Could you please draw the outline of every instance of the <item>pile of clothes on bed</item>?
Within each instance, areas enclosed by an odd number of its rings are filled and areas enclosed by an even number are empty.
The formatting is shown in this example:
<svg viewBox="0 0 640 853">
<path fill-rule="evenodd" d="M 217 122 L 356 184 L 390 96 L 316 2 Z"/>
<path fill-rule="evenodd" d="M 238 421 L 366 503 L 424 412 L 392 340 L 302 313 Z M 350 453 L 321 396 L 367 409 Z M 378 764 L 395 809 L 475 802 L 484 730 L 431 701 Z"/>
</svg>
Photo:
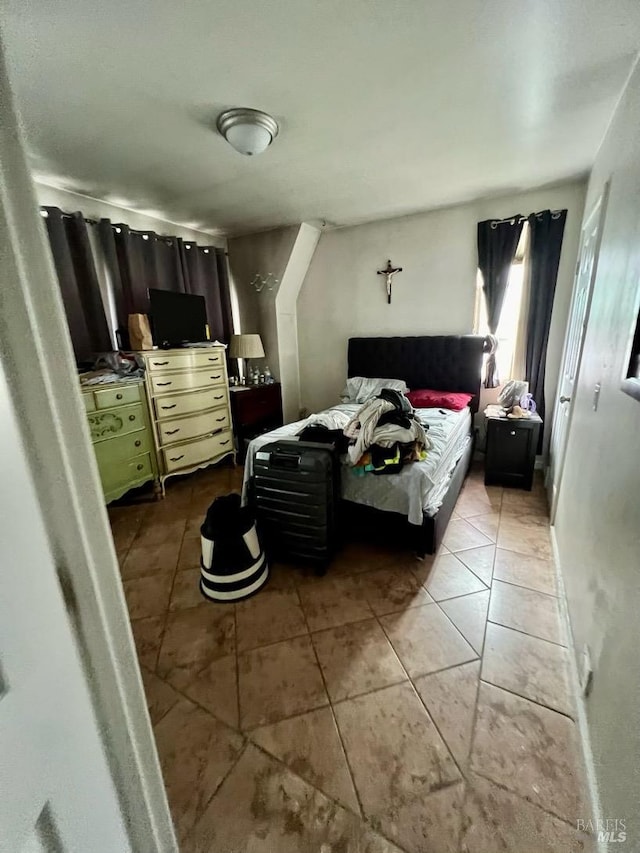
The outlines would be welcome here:
<svg viewBox="0 0 640 853">
<path fill-rule="evenodd" d="M 357 473 L 389 474 L 398 472 L 407 463 L 425 459 L 430 443 L 424 426 L 418 419 L 408 399 L 399 391 L 389 388 L 383 388 L 378 396 L 370 399 L 352 416 L 338 408 L 309 417 L 298 434 L 300 440 L 334 443 L 339 453 L 346 453 L 349 462 Z"/>
</svg>

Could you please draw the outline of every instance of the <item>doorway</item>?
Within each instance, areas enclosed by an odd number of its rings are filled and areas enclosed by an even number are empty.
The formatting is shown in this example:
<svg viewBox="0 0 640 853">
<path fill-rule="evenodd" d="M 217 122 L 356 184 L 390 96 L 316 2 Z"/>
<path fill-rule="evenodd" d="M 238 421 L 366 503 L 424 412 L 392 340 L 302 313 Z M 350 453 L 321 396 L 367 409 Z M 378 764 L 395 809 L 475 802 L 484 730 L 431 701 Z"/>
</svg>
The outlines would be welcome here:
<svg viewBox="0 0 640 853">
<path fill-rule="evenodd" d="M 3 600 L 13 606 L 0 621 L 0 708 L 8 794 L 0 798 L 11 823 L 0 818 L 0 825 L 12 833 L 6 850 L 98 849 L 144 851 L 174 853 L 177 848 L 143 692 L 97 473 L 82 406 L 67 325 L 29 171 L 0 43 L 0 338 L 2 374 L 4 449 L 8 452 L 4 487 L 17 493 L 3 496 L 3 540 L 19 574 L 14 578 L 7 567 Z M 109 825 L 111 844 L 92 815 L 91 848 L 79 833 L 80 789 L 74 801 L 73 779 L 86 797 L 97 791 L 94 806 Z M 75 759 L 59 754 L 59 733 L 72 725 Z M 26 470 L 19 470 L 10 450 L 19 443 Z M 38 642 L 35 665 L 27 667 L 28 642 Z M 46 546 L 47 560 L 33 557 L 37 536 Z M 17 599 L 27 591 L 32 600 L 22 608 Z M 33 616 L 42 635 L 27 629 Z M 67 784 L 66 790 L 50 775 L 57 773 Z M 50 680 L 66 667 L 65 679 Z M 24 566 L 36 573 L 31 582 Z M 23 485 L 22 502 L 16 496 Z"/>
<path fill-rule="evenodd" d="M 547 478 L 547 484 L 551 509 L 551 524 L 554 521 L 562 475 L 568 437 L 574 406 L 585 335 L 588 321 L 606 210 L 609 187 L 607 183 L 600 197 L 585 220 L 581 230 L 581 237 L 574 286 L 555 404 L 550 447 L 550 461 Z"/>
</svg>

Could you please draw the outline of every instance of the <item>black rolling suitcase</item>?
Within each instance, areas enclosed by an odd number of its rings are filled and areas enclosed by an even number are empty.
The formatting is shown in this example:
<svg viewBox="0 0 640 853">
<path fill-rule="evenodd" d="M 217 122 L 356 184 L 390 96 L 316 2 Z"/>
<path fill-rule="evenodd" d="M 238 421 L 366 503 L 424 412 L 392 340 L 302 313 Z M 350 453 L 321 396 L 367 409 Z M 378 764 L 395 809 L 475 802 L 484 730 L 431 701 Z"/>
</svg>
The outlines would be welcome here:
<svg viewBox="0 0 640 853">
<path fill-rule="evenodd" d="M 339 461 L 333 445 L 298 441 L 276 441 L 261 448 L 256 454 L 254 462 L 254 499 L 259 528 L 269 554 L 283 558 L 313 562 L 320 571 L 325 569 L 335 550 L 337 539 L 337 505 L 340 497 L 339 482 Z"/>
</svg>

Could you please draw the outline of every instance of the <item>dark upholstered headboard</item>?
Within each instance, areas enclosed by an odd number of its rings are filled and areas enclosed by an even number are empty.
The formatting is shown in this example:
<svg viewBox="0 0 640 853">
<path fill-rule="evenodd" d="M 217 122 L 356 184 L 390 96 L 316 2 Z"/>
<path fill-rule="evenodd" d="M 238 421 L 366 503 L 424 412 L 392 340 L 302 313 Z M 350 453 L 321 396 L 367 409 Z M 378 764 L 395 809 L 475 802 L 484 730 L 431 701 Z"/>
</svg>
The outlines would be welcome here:
<svg viewBox="0 0 640 853">
<path fill-rule="evenodd" d="M 475 394 L 469 405 L 474 414 L 478 409 L 481 379 L 482 361 L 485 337 L 476 335 L 454 336 L 456 335 L 438 336 L 350 338 L 348 344 L 348 376 L 403 379 L 410 389 L 426 388 L 444 391 L 457 391 Z"/>
</svg>

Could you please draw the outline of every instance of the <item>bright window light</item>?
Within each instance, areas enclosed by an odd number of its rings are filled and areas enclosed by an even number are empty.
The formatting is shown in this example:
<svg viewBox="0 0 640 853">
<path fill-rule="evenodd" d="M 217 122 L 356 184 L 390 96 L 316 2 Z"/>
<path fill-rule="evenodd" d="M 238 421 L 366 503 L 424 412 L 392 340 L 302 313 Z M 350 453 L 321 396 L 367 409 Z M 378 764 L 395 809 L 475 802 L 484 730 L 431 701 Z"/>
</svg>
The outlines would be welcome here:
<svg viewBox="0 0 640 853">
<path fill-rule="evenodd" d="M 512 265 L 496 334 L 498 341 L 498 348 L 496 354 L 496 360 L 499 378 L 501 385 L 512 378 L 524 378 L 513 376 L 514 362 L 522 301 L 524 277 L 524 264 L 520 260 Z M 478 272 L 476 296 L 476 331 L 480 334 L 487 334 L 489 330 L 488 325 L 485 299 L 482 287 L 482 277 Z"/>
</svg>

